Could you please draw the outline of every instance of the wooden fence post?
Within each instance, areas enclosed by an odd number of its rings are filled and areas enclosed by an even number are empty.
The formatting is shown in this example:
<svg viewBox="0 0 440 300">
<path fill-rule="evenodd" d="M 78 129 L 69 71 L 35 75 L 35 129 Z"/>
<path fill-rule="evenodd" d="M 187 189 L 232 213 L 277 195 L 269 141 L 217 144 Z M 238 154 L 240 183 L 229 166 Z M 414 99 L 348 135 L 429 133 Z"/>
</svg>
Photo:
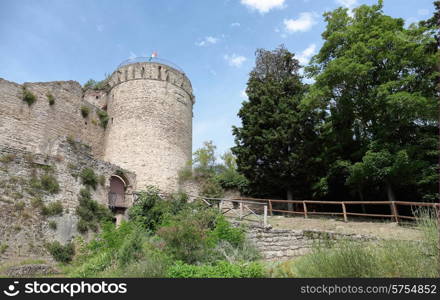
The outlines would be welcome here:
<svg viewBox="0 0 440 300">
<path fill-rule="evenodd" d="M 397 224 L 398 222 L 399 224 L 398 213 L 395 202 L 393 201 L 391 201 L 391 209 L 394 220 Z"/>
<path fill-rule="evenodd" d="M 348 222 L 347 214 L 346 211 L 346 207 L 344 202 L 341 202 L 342 206 L 344 221 L 344 222 Z"/>
<path fill-rule="evenodd" d="M 269 213 L 271 217 L 273 215 L 272 208 L 272 204 L 271 200 L 268 201 L 269 205 Z"/>
<path fill-rule="evenodd" d="M 240 221 L 243 217 L 243 202 L 240 202 L 240 209 L 239 213 Z"/>
<path fill-rule="evenodd" d="M 265 229 L 267 226 L 267 205 L 264 205 L 264 213 L 263 222 Z"/>
<path fill-rule="evenodd" d="M 304 215 L 305 218 L 308 218 L 308 215 L 307 212 L 308 214 L 306 202 L 304 201 L 303 200 Z"/>
</svg>

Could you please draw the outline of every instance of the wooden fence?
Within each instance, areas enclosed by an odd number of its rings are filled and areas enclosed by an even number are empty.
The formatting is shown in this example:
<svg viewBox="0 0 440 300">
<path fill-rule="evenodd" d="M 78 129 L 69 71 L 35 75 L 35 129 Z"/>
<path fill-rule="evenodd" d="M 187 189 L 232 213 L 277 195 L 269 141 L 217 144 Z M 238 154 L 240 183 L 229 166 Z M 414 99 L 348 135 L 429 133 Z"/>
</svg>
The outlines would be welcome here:
<svg viewBox="0 0 440 300">
<path fill-rule="evenodd" d="M 424 207 L 433 208 L 437 215 L 437 213 L 440 208 L 440 203 L 415 202 L 397 201 L 326 201 L 304 200 L 281 200 L 269 199 L 249 198 L 239 197 L 232 200 L 241 201 L 249 201 L 263 203 L 267 203 L 269 215 L 273 215 L 273 212 L 302 215 L 306 218 L 310 215 L 335 215 L 342 216 L 345 222 L 348 222 L 348 216 L 357 216 L 372 217 L 389 218 L 398 223 L 400 219 L 416 220 L 416 216 L 399 215 L 399 206 Z M 367 213 L 351 212 L 347 210 L 347 205 L 385 205 L 390 207 L 391 214 L 377 214 Z M 331 206 L 341 206 L 341 212 L 319 211 L 312 211 L 308 209 L 310 205 Z M 275 203 L 281 203 L 285 204 L 290 203 L 300 205 L 303 210 L 285 210 L 273 208 Z"/>
</svg>

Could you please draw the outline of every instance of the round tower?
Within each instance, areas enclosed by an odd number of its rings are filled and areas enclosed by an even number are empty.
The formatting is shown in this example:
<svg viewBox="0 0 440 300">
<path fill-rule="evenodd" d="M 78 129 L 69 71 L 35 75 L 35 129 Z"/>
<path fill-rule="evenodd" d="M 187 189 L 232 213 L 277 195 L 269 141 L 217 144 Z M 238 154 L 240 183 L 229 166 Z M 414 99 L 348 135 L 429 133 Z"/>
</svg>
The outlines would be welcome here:
<svg viewBox="0 0 440 300">
<path fill-rule="evenodd" d="M 154 185 L 166 192 L 175 192 L 178 188 L 178 173 L 192 157 L 192 109 L 194 102 L 191 83 L 182 71 L 175 66 L 156 59 L 151 61 L 147 58 L 140 62 L 131 60 L 120 65 L 116 71 L 109 78 L 110 88 L 107 110 L 110 118 L 108 123 L 105 144 L 104 159 L 136 173 L 137 183 L 135 189 L 143 189 L 148 185 Z"/>
</svg>

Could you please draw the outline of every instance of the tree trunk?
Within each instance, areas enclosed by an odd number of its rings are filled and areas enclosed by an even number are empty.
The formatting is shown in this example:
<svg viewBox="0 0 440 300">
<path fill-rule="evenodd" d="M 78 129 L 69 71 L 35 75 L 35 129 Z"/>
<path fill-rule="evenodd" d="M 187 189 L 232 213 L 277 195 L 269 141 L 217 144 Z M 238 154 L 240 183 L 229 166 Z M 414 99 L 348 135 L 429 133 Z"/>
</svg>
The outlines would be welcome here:
<svg viewBox="0 0 440 300">
<path fill-rule="evenodd" d="M 395 195 L 391 185 L 389 181 L 386 181 L 387 196 L 389 201 L 395 201 Z"/>
<path fill-rule="evenodd" d="M 363 194 L 361 190 L 358 190 L 358 193 L 361 201 L 365 201 L 364 200 Z M 361 204 L 361 207 L 362 213 L 366 214 L 364 213 L 366 213 L 366 209 L 364 204 Z"/>
<path fill-rule="evenodd" d="M 293 200 L 293 192 L 291 188 L 288 188 L 287 193 L 287 200 Z M 288 207 L 288 211 L 293 211 L 293 203 L 286 203 L 289 205 L 287 205 Z"/>
</svg>

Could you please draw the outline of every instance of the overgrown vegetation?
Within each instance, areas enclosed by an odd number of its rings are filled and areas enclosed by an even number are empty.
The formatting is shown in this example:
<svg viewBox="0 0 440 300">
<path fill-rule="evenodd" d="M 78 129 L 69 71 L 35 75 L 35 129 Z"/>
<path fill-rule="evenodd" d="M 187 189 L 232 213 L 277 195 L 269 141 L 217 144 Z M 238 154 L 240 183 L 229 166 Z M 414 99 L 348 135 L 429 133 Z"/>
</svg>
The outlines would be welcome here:
<svg viewBox="0 0 440 300">
<path fill-rule="evenodd" d="M 237 171 L 236 157 L 229 151 L 220 156 L 222 162 L 218 164 L 215 151 L 217 147 L 210 141 L 209 141 L 204 143 L 203 147 L 196 150 L 193 154 L 193 160 L 187 163 L 187 165 L 179 171 L 179 180 L 182 182 L 192 179 L 198 181 L 201 187 L 201 192 L 203 196 L 213 198 L 220 198 L 224 196 L 225 190 L 236 190 L 246 194 L 248 182 L 246 178 Z"/>
<path fill-rule="evenodd" d="M 52 216 L 61 215 L 63 212 L 63 206 L 61 202 L 62 201 L 53 201 L 55 202 L 50 202 L 49 204 L 41 206 L 41 213 L 45 216 Z"/>
<path fill-rule="evenodd" d="M 438 242 L 438 234 L 436 217 L 425 213 L 418 221 L 418 227 L 424 234 L 423 239 L 419 241 L 385 240 L 377 242 L 359 242 L 347 240 L 331 241 L 315 244 L 311 253 L 297 259 L 288 264 L 280 265 L 272 271 L 272 276 L 291 277 L 438 277 L 438 258 L 439 252 L 437 248 Z"/>
<path fill-rule="evenodd" d="M 29 181 L 29 185 L 34 191 L 38 193 L 40 191 L 45 191 L 51 194 L 55 194 L 59 192 L 60 188 L 59 184 L 55 176 L 54 175 L 45 173 L 45 174 L 40 175 L 40 178 L 35 175 L 31 177 Z"/>
<path fill-rule="evenodd" d="M 130 219 L 116 228 L 114 224 L 109 222 L 102 223 L 102 230 L 90 243 L 77 240 L 78 254 L 72 264 L 65 268 L 69 276 L 80 277 L 110 276 L 115 277 L 186 277 L 190 276 L 199 277 L 262 277 L 264 273 L 261 265 L 254 261 L 260 257 L 253 246 L 246 240 L 242 229 L 234 227 L 219 215 L 218 211 L 198 202 L 192 203 L 187 203 L 187 196 L 183 194 L 177 194 L 165 199 L 161 196 L 156 188 L 150 187 L 140 193 L 136 202 L 129 212 Z"/>
<path fill-rule="evenodd" d="M 106 111 L 98 110 L 97 112 L 100 122 L 100 126 L 104 128 L 106 128 L 108 123 L 109 119 L 108 113 Z"/>
<path fill-rule="evenodd" d="M 112 215 L 108 208 L 92 199 L 90 191 L 85 188 L 80 190 L 79 200 L 79 204 L 76 209 L 76 214 L 78 215 L 79 219 L 77 226 L 77 228 L 80 233 L 84 233 L 88 231 L 88 230 L 97 231 L 100 223 L 112 220 Z"/>
<path fill-rule="evenodd" d="M 54 98 L 53 94 L 49 93 L 47 93 L 47 97 L 49 104 L 50 106 L 51 104 L 51 106 L 55 104 L 55 96 Z"/>
<path fill-rule="evenodd" d="M 87 118 L 90 112 L 90 108 L 87 106 L 83 105 L 82 107 L 81 105 L 81 114 L 83 118 Z"/>
<path fill-rule="evenodd" d="M 29 105 L 27 106 L 31 106 L 37 99 L 35 95 L 33 93 L 26 89 L 27 88 L 23 86 L 22 95 L 22 100 L 26 102 Z"/>
<path fill-rule="evenodd" d="M 83 85 L 83 89 L 84 91 L 89 89 L 94 90 L 105 90 L 109 88 L 108 82 L 109 76 L 110 75 L 106 75 L 104 80 L 98 82 L 92 79 L 90 79 Z"/>
<path fill-rule="evenodd" d="M 81 179 L 83 184 L 94 189 L 96 189 L 96 187 L 98 183 L 98 177 L 95 173 L 93 169 L 89 168 L 84 168 L 80 173 L 79 175 Z"/>
<path fill-rule="evenodd" d="M 48 251 L 57 262 L 65 263 L 69 263 L 72 259 L 75 253 L 74 243 L 68 243 L 65 245 L 63 245 L 57 241 L 53 241 L 55 242 L 45 244 Z"/>
</svg>

